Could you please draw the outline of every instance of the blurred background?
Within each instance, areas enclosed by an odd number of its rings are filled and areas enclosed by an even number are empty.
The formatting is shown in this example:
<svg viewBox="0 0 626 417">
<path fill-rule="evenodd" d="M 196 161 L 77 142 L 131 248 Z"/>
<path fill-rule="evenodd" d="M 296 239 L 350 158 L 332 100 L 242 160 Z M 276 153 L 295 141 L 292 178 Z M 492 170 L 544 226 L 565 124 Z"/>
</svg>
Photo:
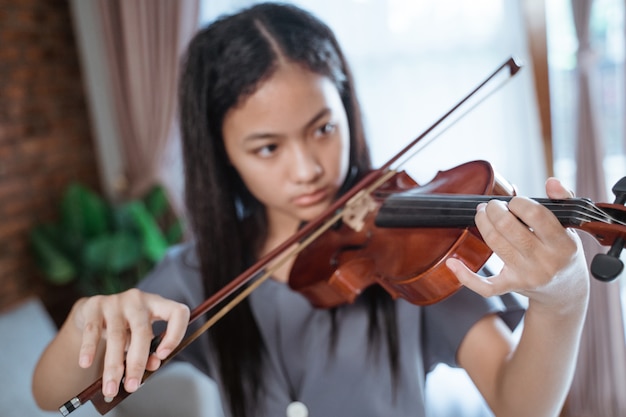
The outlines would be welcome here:
<svg viewBox="0 0 626 417">
<path fill-rule="evenodd" d="M 178 60 L 186 42 L 196 29 L 219 16 L 256 2 L 247 0 L 0 0 L 0 312 L 8 317 L 33 299 L 55 327 L 63 320 L 75 298 L 95 292 L 113 292 L 133 285 L 162 255 L 168 247 L 184 239 L 183 181 L 175 114 L 175 94 Z M 352 64 L 363 109 L 374 163 L 380 165 L 439 118 L 512 55 L 524 64 L 523 70 L 402 166 L 422 184 L 438 172 L 473 159 L 485 159 L 523 195 L 543 197 L 545 177 L 556 175 L 578 194 L 599 202 L 613 202 L 612 185 L 626 174 L 625 102 L 625 0 L 474 0 L 302 0 L 292 1 L 318 15 L 334 29 Z M 626 416 L 626 407 L 614 390 L 626 385 L 626 372 L 623 309 L 623 277 L 610 284 L 593 287 L 592 305 L 567 416 Z M 0 352 L 8 348 L 9 338 L 2 334 Z M 10 361 L 0 357 L 0 373 Z M 605 251 L 590 243 L 590 251 Z"/>
</svg>

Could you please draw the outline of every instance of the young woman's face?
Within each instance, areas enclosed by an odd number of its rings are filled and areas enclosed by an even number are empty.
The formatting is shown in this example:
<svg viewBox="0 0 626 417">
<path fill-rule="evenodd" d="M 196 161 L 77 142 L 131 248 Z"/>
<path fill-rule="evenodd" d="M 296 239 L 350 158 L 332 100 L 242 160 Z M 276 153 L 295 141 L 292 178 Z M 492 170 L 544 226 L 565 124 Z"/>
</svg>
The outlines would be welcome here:
<svg viewBox="0 0 626 417">
<path fill-rule="evenodd" d="M 314 219 L 331 203 L 346 175 L 349 155 L 349 129 L 345 110 L 336 87 L 328 78 L 311 72 L 296 64 L 281 65 L 279 70 L 242 103 L 227 113 L 223 125 L 223 137 L 228 158 L 252 194 L 266 206 L 270 227 L 295 227 L 300 221 Z"/>
</svg>

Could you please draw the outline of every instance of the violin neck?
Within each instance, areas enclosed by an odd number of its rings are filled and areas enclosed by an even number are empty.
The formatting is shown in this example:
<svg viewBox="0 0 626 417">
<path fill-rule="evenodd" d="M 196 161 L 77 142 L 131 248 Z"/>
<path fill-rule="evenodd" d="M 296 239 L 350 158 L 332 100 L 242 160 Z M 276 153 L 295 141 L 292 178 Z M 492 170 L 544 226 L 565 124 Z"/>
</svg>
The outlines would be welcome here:
<svg viewBox="0 0 626 417">
<path fill-rule="evenodd" d="M 477 205 L 495 199 L 507 202 L 511 200 L 512 196 L 476 195 L 444 194 L 422 194 L 410 191 L 394 194 L 387 197 L 380 208 L 375 221 L 377 227 L 426 227 L 449 228 L 462 228 L 475 226 L 474 219 Z M 578 227 L 585 221 L 581 217 L 581 211 L 589 210 L 593 205 L 589 200 L 576 198 L 561 200 L 553 200 L 545 198 L 532 199 L 550 209 L 565 227 Z"/>
</svg>

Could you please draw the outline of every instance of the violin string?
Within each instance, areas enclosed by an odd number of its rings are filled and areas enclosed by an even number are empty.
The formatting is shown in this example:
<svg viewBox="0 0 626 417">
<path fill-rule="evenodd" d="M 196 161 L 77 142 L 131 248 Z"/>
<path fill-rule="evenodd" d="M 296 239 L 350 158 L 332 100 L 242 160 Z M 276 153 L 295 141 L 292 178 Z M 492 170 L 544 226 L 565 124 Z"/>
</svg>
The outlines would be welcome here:
<svg viewBox="0 0 626 417">
<path fill-rule="evenodd" d="M 590 202 L 589 201 L 590 208 L 601 216 L 606 216 L 610 219 L 609 223 L 614 224 L 625 225 L 626 221 L 622 221 L 611 216 L 606 213 L 598 207 L 592 203 Z"/>
<path fill-rule="evenodd" d="M 595 221 L 610 224 L 626 225 L 626 222 L 622 221 L 611 216 L 604 212 L 592 203 L 588 202 L 581 204 L 579 199 L 573 199 L 564 203 L 552 202 L 546 202 L 541 204 L 550 209 L 555 215 L 568 215 L 567 217 L 580 222 Z M 439 210 L 444 209 L 448 215 L 456 216 L 461 212 L 465 213 L 460 216 L 474 217 L 475 207 L 478 203 L 488 200 L 490 196 L 485 196 L 485 198 L 463 198 L 453 199 L 454 203 L 464 203 L 473 205 L 465 208 L 461 207 L 439 206 L 427 203 L 438 203 L 447 202 L 451 199 L 444 198 L 437 200 L 437 197 L 429 196 L 395 196 L 397 200 L 426 203 L 426 205 L 421 207 L 410 206 L 415 209 L 422 208 L 435 209 Z M 500 198 L 493 196 L 494 199 L 498 199 L 506 201 L 509 197 Z"/>
<path fill-rule="evenodd" d="M 571 208 L 555 208 L 549 209 L 559 218 L 567 218 L 581 222 L 595 221 L 608 224 L 615 224 L 626 225 L 625 223 L 607 216 L 599 216 L 585 211 L 584 207 L 580 207 L 580 210 L 575 210 Z M 445 206 L 437 207 L 439 206 L 429 206 L 428 209 L 445 209 L 447 215 L 448 213 L 452 216 L 473 218 L 475 211 L 475 207 L 467 208 L 452 208 Z M 549 208 L 548 205 L 543 205 Z M 457 215 L 463 213 L 459 216 Z"/>
</svg>

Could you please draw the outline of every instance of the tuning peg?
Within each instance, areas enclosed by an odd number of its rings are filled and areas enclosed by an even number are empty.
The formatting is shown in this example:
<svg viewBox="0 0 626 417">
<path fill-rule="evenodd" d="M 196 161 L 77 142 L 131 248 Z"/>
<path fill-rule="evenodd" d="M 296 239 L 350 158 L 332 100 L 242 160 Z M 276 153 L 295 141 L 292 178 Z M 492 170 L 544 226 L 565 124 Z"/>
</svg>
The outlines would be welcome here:
<svg viewBox="0 0 626 417">
<path fill-rule="evenodd" d="M 616 204 L 620 204 L 625 205 L 626 203 L 626 177 L 624 177 L 621 179 L 613 186 L 612 191 L 616 197 L 615 201 L 613 202 Z"/>
<path fill-rule="evenodd" d="M 618 237 L 614 242 L 607 254 L 597 254 L 593 259 L 590 268 L 592 275 L 597 279 L 606 282 L 613 280 L 621 273 L 624 267 L 623 262 L 619 259 L 625 244 L 624 238 Z M 612 191 L 616 197 L 614 203 L 623 205 L 626 204 L 626 177 L 624 177 L 613 186 Z"/>
<path fill-rule="evenodd" d="M 622 261 L 619 258 L 620 255 L 625 243 L 623 238 L 619 237 L 615 241 L 610 250 L 605 254 L 596 254 L 593 259 L 590 268 L 592 275 L 597 279 L 604 282 L 609 282 L 616 278 L 622 271 L 624 266 Z"/>
</svg>

